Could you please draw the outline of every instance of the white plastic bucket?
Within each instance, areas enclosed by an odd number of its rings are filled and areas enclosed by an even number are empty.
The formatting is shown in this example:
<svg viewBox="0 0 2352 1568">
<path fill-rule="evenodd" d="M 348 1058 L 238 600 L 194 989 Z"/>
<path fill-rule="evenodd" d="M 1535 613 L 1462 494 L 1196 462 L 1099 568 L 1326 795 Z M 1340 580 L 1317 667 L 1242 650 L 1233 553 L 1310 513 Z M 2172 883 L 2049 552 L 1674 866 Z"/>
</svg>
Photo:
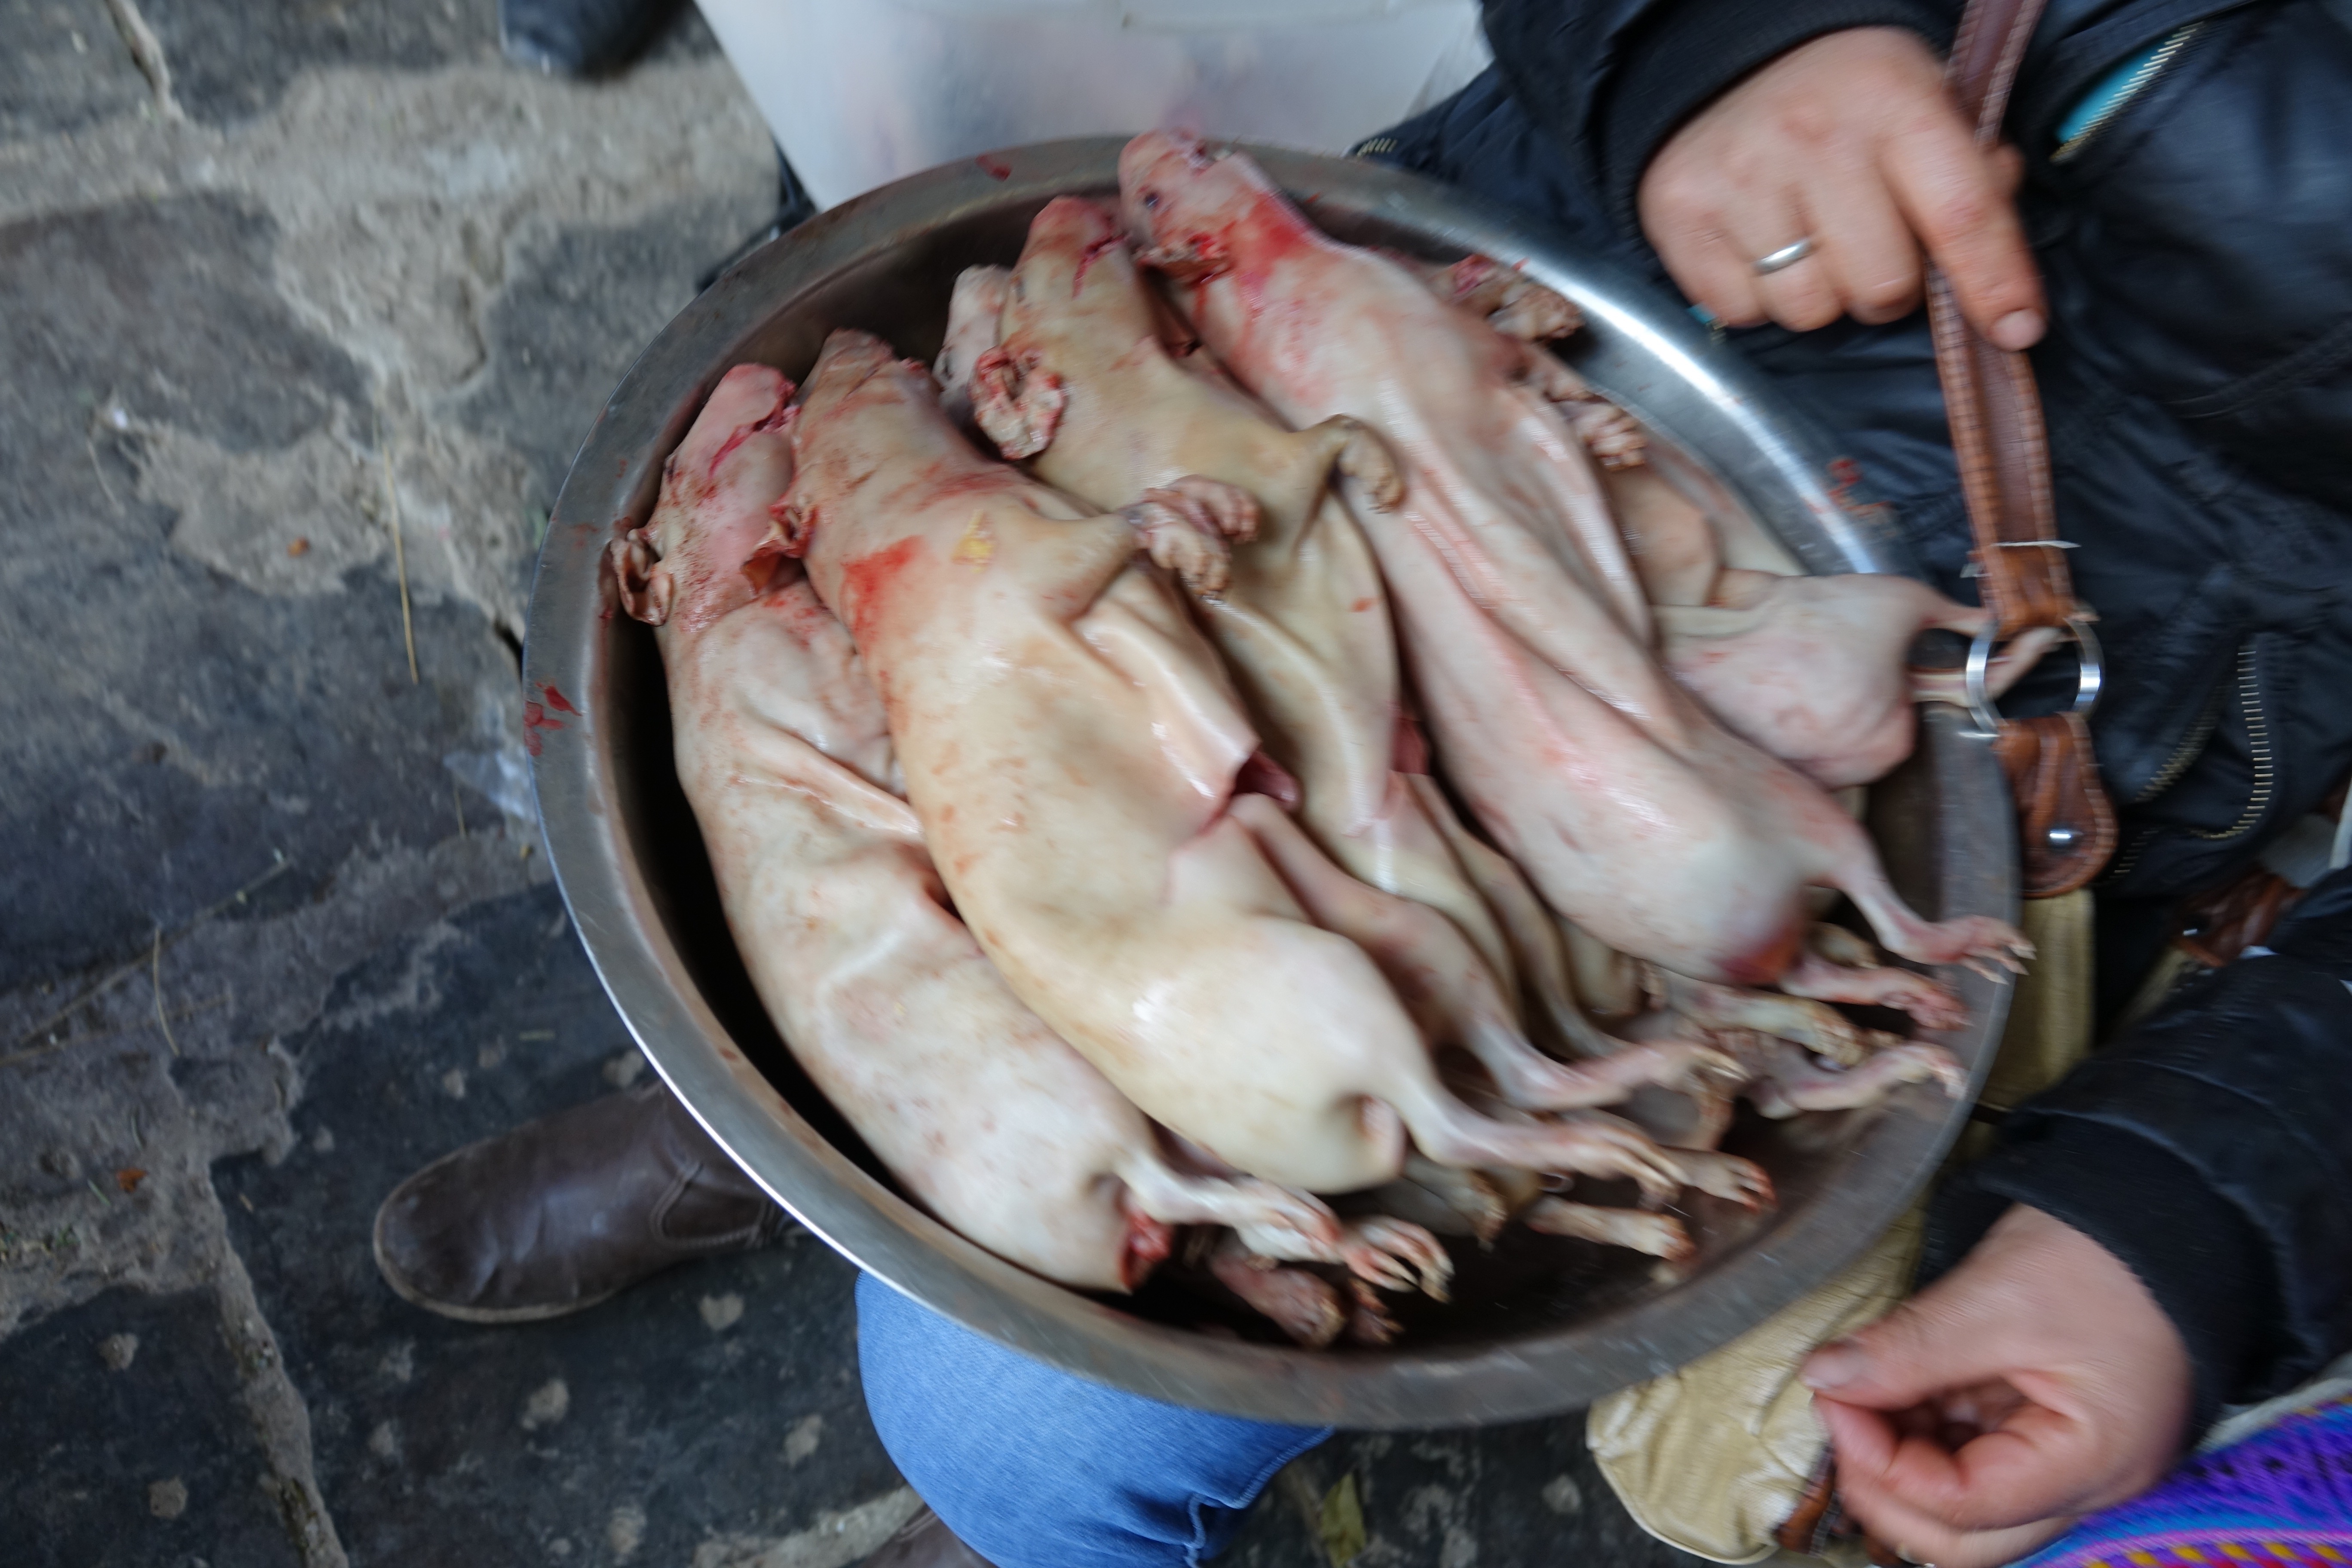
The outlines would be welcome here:
<svg viewBox="0 0 2352 1568">
<path fill-rule="evenodd" d="M 699 0 L 700 8 L 795 170 L 818 205 L 828 206 L 917 170 L 996 148 L 1053 138 L 1171 128 L 1334 153 L 1456 90 L 1488 62 L 1475 0 Z"/>
</svg>

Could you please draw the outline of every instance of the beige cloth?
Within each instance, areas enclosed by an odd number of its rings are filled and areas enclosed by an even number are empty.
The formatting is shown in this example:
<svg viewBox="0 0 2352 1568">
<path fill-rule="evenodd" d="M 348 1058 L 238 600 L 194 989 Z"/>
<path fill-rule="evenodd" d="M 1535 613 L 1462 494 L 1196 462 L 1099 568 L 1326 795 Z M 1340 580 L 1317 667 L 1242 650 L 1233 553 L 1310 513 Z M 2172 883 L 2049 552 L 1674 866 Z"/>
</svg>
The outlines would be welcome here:
<svg viewBox="0 0 2352 1568">
<path fill-rule="evenodd" d="M 1979 1100 L 1979 1106 L 2004 1112 L 2055 1084 L 2091 1053 L 2095 1017 L 2095 938 L 2092 893 L 2086 889 L 2047 900 L 2024 901 L 2020 926 L 2037 952 L 2026 973 L 2018 978 L 2002 1039 Z M 1971 1160 L 1988 1151 L 1993 1138 L 1990 1125 L 1971 1121 L 1955 1148 L 1955 1163 Z"/>
<path fill-rule="evenodd" d="M 1640 1525 L 1670 1545 L 1721 1563 L 1755 1563 L 1775 1552 L 1774 1531 L 1789 1517 L 1820 1460 L 1827 1436 L 1796 1373 L 1811 1350 L 1879 1318 L 1906 1295 L 1919 1254 L 1923 1209 L 1916 1206 L 1892 1227 L 1859 1263 L 1738 1339 L 1664 1377 L 1619 1392 L 1596 1404 L 1588 1415 L 1588 1443 L 1601 1470 Z"/>
<path fill-rule="evenodd" d="M 1811 1350 L 1876 1320 L 1906 1296 L 1919 1254 L 1926 1202 L 1924 1197 L 1853 1268 L 1745 1334 L 1675 1373 L 1603 1398 L 1588 1414 L 1588 1442 L 1603 1475 L 1639 1525 L 1672 1546 L 1722 1563 L 1754 1563 L 1776 1556 L 1775 1531 L 1795 1509 L 1820 1461 L 1827 1438 L 1796 1372 Z M 2092 900 L 2087 889 L 2023 905 L 2021 925 L 2038 957 L 2017 984 L 2005 1033 L 1979 1103 L 2004 1110 L 2054 1083 L 2090 1052 L 2094 1015 Z M 1972 1158 L 1989 1143 L 1991 1128 L 1972 1122 L 1955 1151 L 1956 1159 Z"/>
</svg>

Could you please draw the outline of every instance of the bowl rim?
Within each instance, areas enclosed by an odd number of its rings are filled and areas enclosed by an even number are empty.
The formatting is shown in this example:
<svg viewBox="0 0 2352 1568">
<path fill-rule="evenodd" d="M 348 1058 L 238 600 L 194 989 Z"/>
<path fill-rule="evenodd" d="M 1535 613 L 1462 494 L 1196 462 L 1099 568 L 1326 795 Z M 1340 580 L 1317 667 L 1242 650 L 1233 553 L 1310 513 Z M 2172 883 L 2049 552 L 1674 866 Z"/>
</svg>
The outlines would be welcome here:
<svg viewBox="0 0 2352 1568">
<path fill-rule="evenodd" d="M 613 595 L 604 543 L 650 512 L 662 464 L 719 378 L 789 302 L 874 255 L 948 224 L 1053 195 L 1115 188 L 1118 136 L 1008 148 L 915 174 L 831 209 L 740 260 L 670 321 L 625 374 L 580 449 L 550 520 L 534 577 L 524 655 L 526 736 L 545 847 L 565 903 L 602 984 L 646 1058 L 711 1136 L 799 1223 L 882 1283 L 999 1343 L 1088 1379 L 1182 1405 L 1297 1425 L 1408 1429 L 1552 1415 L 1683 1364 L 1742 1332 L 1842 1270 L 1906 1210 L 1955 1140 L 1989 1068 L 2011 991 L 1956 973 L 1972 1016 L 1967 1029 L 1937 1037 L 1972 1069 L 1968 1099 L 1905 1089 L 1858 1125 L 1820 1194 L 1684 1284 L 1555 1329 L 1506 1339 L 1337 1354 L 1224 1341 L 1147 1321 L 1023 1270 L 967 1241 L 870 1175 L 805 1121 L 731 1038 L 670 939 L 653 889 L 623 833 L 616 757 L 604 725 Z M 1693 420 L 1708 426 L 1705 461 L 1812 571 L 1908 571 L 1910 560 L 1883 511 L 1851 506 L 1832 477 L 1832 447 L 1731 351 L 1652 287 L 1465 193 L 1370 162 L 1255 146 L 1246 149 L 1307 209 L 1397 223 L 1528 272 L 1576 300 L 1593 331 L 1633 353 L 1650 379 L 1597 364 L 1591 379 L 1643 420 L 1688 440 Z M 1920 746 L 1931 755 L 1942 910 L 2016 918 L 2014 825 L 1990 746 L 1948 707 L 1923 712 Z"/>
</svg>

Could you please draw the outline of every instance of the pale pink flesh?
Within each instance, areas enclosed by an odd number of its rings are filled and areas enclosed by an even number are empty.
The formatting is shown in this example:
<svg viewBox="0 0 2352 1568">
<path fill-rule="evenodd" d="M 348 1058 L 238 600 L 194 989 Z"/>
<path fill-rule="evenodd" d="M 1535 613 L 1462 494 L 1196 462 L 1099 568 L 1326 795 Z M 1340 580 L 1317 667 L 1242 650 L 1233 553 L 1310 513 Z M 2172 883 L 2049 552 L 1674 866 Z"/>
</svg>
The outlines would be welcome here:
<svg viewBox="0 0 2352 1568">
<path fill-rule="evenodd" d="M 1908 652 L 1920 632 L 1936 627 L 1972 636 L 1983 626 L 1988 613 L 1952 603 L 1912 578 L 1892 575 L 1780 576 L 1728 569 L 1718 575 L 1707 605 L 1658 608 L 1663 654 L 1672 673 L 1728 727 L 1831 789 L 1874 782 L 1908 756 L 1915 743 L 1916 704 Z"/>
<path fill-rule="evenodd" d="M 1418 1153 L 1407 1156 L 1401 1179 L 1440 1200 L 1458 1222 L 1457 1229 L 1466 1229 L 1483 1244 L 1492 1246 L 1512 1216 L 1513 1208 L 1496 1182 L 1482 1172 L 1442 1165 Z"/>
<path fill-rule="evenodd" d="M 1676 1186 L 1696 1185 L 1709 1193 L 1731 1198 L 1751 1210 L 1773 1202 L 1773 1184 L 1762 1169 L 1748 1160 L 1718 1153 L 1660 1147 L 1659 1159 L 1675 1171 Z M 1508 1212 L 1522 1212 L 1540 1200 L 1543 1187 L 1521 1168 L 1490 1170 L 1483 1173 Z M 1519 1123 L 1537 1120 L 1529 1113 L 1495 1103 L 1488 1090 L 1458 1079 L 1454 1085 L 1466 1101 L 1491 1113 L 1499 1121 Z M 1612 1129 L 1633 1130 L 1633 1124 L 1605 1111 L 1580 1110 L 1565 1113 L 1557 1120 L 1599 1131 Z M 1644 1211 L 1657 1211 L 1667 1200 L 1664 1190 L 1650 1182 L 1642 1182 L 1641 1204 Z M 1425 1179 L 1410 1162 L 1406 1170 L 1416 1181 Z M 1654 1228 L 1635 1225 L 1636 1235 L 1654 1235 Z"/>
<path fill-rule="evenodd" d="M 1491 913 L 1419 801 L 1392 771 L 1401 678 L 1379 568 L 1355 523 L 1329 489 L 1336 467 L 1395 480 L 1379 443 L 1344 421 L 1294 434 L 1218 375 L 1205 354 L 1178 359 L 1161 340 L 1166 307 L 1142 279 L 1112 215 L 1096 204 L 1066 196 L 1040 212 L 1000 302 L 998 347 L 1018 374 L 996 375 L 982 392 L 983 419 L 1033 455 L 1039 478 L 1105 508 L 1190 474 L 1222 480 L 1255 498 L 1261 520 L 1252 540 L 1234 548 L 1231 577 L 1202 620 L 1259 723 L 1268 753 L 1301 782 L 1301 818 L 1322 848 L 1359 879 L 1441 910 L 1466 932 L 1507 991 L 1514 985 L 1509 951 Z M 950 337 L 979 342 L 988 295 L 960 282 Z M 1029 382 L 1051 382 L 1053 418 L 1024 402 Z"/>
<path fill-rule="evenodd" d="M 1686 473 L 1679 489 L 1656 473 L 1612 476 L 1611 491 L 1629 549 L 1656 612 L 1661 656 L 1673 675 L 1725 726 L 1830 789 L 1874 782 L 1908 756 L 1915 743 L 1916 705 L 1923 700 L 1964 701 L 1958 672 L 1915 669 L 1908 658 L 1917 635 L 1933 627 L 1973 637 L 1987 624 L 1988 612 L 1952 602 L 1915 579 L 1889 574 L 1802 575 L 1783 552 L 1759 549 L 1752 522 L 1726 497 L 1708 494 L 1706 507 L 1678 490 L 1717 487 Z M 1998 654 L 1988 672 L 1988 692 L 1997 698 L 2032 666 L 2054 636 L 2043 629 L 2019 639 Z"/>
<path fill-rule="evenodd" d="M 1109 215 L 1096 204 L 1066 196 L 1041 210 L 1009 279 L 961 279 L 951 311 L 950 341 L 973 346 L 986 341 L 985 312 L 998 310 L 997 370 L 980 392 L 982 423 L 1034 454 L 1034 471 L 1066 490 L 1104 506 L 1188 473 L 1221 479 L 1256 498 L 1260 518 L 1250 542 L 1235 546 L 1231 580 L 1202 617 L 1263 725 L 1264 744 L 1304 785 L 1302 826 L 1340 866 L 1290 840 L 1299 835 L 1269 806 L 1248 820 L 1316 923 L 1351 937 L 1376 959 L 1430 1038 L 1466 1045 L 1488 1065 L 1511 1103 L 1549 1110 L 1611 1102 L 1647 1081 L 1679 1081 L 1729 1062 L 1695 1040 L 1625 1051 L 1591 1030 L 1567 994 L 1559 936 L 1507 860 L 1462 831 L 1433 781 L 1393 772 L 1400 684 L 1381 576 L 1359 531 L 1328 491 L 1335 464 L 1389 501 L 1401 483 L 1384 450 L 1345 416 L 1293 435 L 1246 396 L 1181 367 L 1167 352 L 1164 319 Z M 1542 1010 L 1542 1022 L 1580 1055 L 1610 1057 L 1608 1067 L 1562 1068 L 1528 1046 L 1513 983 L 1523 955 L 1533 969 L 1517 976 Z M 1498 286 L 1490 262 L 1477 283 L 1503 302 L 1551 300 L 1562 327 L 1574 321 L 1565 301 L 1532 285 Z M 1048 384 L 1053 396 L 1032 406 L 1032 385 Z"/>
<path fill-rule="evenodd" d="M 1858 1062 L 1873 1048 L 1894 1042 L 1896 1037 L 1856 1025 L 1824 1002 L 1783 994 L 1699 982 L 1657 968 L 1652 980 L 1665 1008 L 1704 1033 L 1721 1030 L 1750 1030 L 1795 1042 L 1822 1056 L 1843 1063 Z M 1801 963 L 1817 963 L 1810 955 Z"/>
<path fill-rule="evenodd" d="M 760 558 L 772 503 L 792 474 L 788 438 L 777 428 L 789 383 L 761 367 L 740 367 L 725 379 L 674 459 L 662 500 L 637 551 L 618 551 L 625 584 L 649 616 L 656 604 L 681 782 L 704 835 L 730 925 L 759 991 L 799 1061 L 912 1195 L 971 1240 L 1045 1276 L 1086 1288 L 1128 1289 L 1165 1248 L 1168 1225 L 1209 1222 L 1243 1226 L 1259 1247 L 1336 1260 L 1344 1238 L 1336 1219 L 1316 1199 L 1255 1181 L 1199 1179 L 1166 1166 L 1146 1119 L 1011 994 L 947 903 L 910 809 L 891 790 L 894 758 L 881 703 L 848 637 L 788 561 Z"/>
<path fill-rule="evenodd" d="M 1573 975 L 1563 931 L 1508 858 L 1480 839 L 1463 824 L 1436 780 L 1424 773 L 1407 778 L 1429 820 L 1436 825 L 1502 929 L 1520 980 L 1521 1012 L 1532 1036 L 1555 1054 L 1587 1058 L 1611 1054 L 1617 1047 L 1591 1023 Z"/>
<path fill-rule="evenodd" d="M 1962 1027 L 1969 1018 L 1967 1008 L 1951 991 L 1928 977 L 1899 967 L 1880 965 L 1857 968 L 1841 965 L 1814 952 L 1803 955 L 1782 975 L 1781 987 L 1790 995 L 1831 1002 L 1893 1007 L 1905 1012 L 1922 1028 L 1948 1030 Z"/>
<path fill-rule="evenodd" d="M 972 426 L 971 379 L 975 362 L 997 342 L 996 323 L 1010 280 L 1009 269 L 1000 267 L 974 267 L 960 274 L 951 294 L 949 325 L 933 372 L 940 386 L 942 408 L 952 421 L 964 427 Z"/>
<path fill-rule="evenodd" d="M 1632 1129 L 1507 1128 L 1478 1117 L 1440 1088 L 1421 1037 L 1379 972 L 1355 945 L 1311 925 L 1248 831 L 1227 812 L 1233 780 L 1256 740 L 1181 603 L 1163 580 L 1135 564 L 1136 531 L 972 451 L 940 413 L 931 378 L 867 335 L 835 332 L 820 358 L 793 433 L 799 470 L 783 509 L 820 594 L 844 620 L 882 689 L 910 799 L 954 902 L 1011 988 L 1149 1114 L 1244 1171 L 1297 1188 L 1339 1193 L 1392 1177 L 1409 1135 L 1439 1160 L 1626 1173 L 1666 1188 L 1654 1149 Z"/>
<path fill-rule="evenodd" d="M 1530 1228 L 1545 1234 L 1577 1238 L 1625 1248 L 1673 1261 L 1685 1261 L 1696 1251 L 1680 1220 L 1671 1215 L 1637 1210 L 1612 1209 L 1571 1203 L 1549 1195 L 1535 1202 L 1521 1217 Z"/>
<path fill-rule="evenodd" d="M 1677 1171 L 1682 1184 L 1739 1204 L 1752 1211 L 1773 1201 L 1772 1187 L 1759 1167 L 1747 1160 L 1717 1152 L 1685 1149 L 1670 1149 L 1664 1151 L 1668 1164 Z"/>
<path fill-rule="evenodd" d="M 1349 1304 L 1344 1305 L 1339 1289 L 1308 1269 L 1281 1268 L 1250 1252 L 1237 1238 L 1228 1237 L 1208 1258 L 1209 1271 L 1241 1300 L 1276 1323 L 1293 1341 L 1307 1348 L 1319 1349 L 1329 1345 L 1348 1324 Z"/>
<path fill-rule="evenodd" d="M 1334 1241 L 1327 1246 L 1319 1233 L 1312 1249 L 1301 1249 L 1286 1234 L 1235 1219 L 1230 1243 L 1264 1264 L 1276 1258 L 1341 1264 L 1358 1279 L 1399 1290 L 1417 1289 L 1444 1301 L 1453 1269 L 1451 1257 L 1429 1231 L 1402 1218 L 1377 1214 L 1343 1222 Z M 1162 1129 L 1162 1143 L 1170 1166 L 1205 1186 L 1259 1185 L 1192 1140 Z"/>
<path fill-rule="evenodd" d="M 1746 1089 L 1743 1082 L 1714 1082 L 1685 1091 L 1654 1086 L 1637 1092 L 1622 1106 L 1619 1112 L 1651 1134 L 1662 1146 L 1710 1151 L 1717 1147 L 1734 1118 L 1736 1097 Z M 1705 1038 L 1736 1058 L 1743 1079 L 1750 1079 L 1759 1070 L 1761 1036 L 1727 1030 L 1706 1032 Z M 1676 1037 L 1691 1027 L 1677 1014 L 1663 1009 L 1643 1013 L 1625 1021 L 1620 1027 L 1632 1038 Z"/>
<path fill-rule="evenodd" d="M 1841 1069 L 1819 1066 L 1799 1047 L 1784 1041 L 1768 1041 L 1757 1076 L 1744 1091 L 1767 1118 L 1782 1119 L 1805 1111 L 1844 1110 L 1875 1104 L 1902 1083 L 1934 1082 L 1953 1099 L 1967 1092 L 1968 1074 L 1956 1057 L 1941 1047 L 1916 1042 L 1888 1047 L 1855 1066 Z"/>
<path fill-rule="evenodd" d="M 1730 1059 L 1693 1040 L 1623 1047 L 1604 1058 L 1566 1065 L 1543 1055 L 1528 1041 L 1492 974 L 1458 929 L 1430 906 L 1401 899 L 1357 880 L 1324 858 L 1301 828 L 1265 796 L 1243 796 L 1232 806 L 1315 922 L 1356 942 L 1379 965 L 1433 1043 L 1464 1046 L 1489 1070 L 1508 1103 L 1532 1110 L 1563 1110 L 1614 1103 L 1647 1082 L 1677 1083 L 1735 1068 Z"/>
<path fill-rule="evenodd" d="M 1897 900 L 1862 830 L 1805 778 L 1715 724 L 1645 651 L 1648 613 L 1589 457 L 1528 379 L 1527 347 L 1434 300 L 1410 273 L 1314 231 L 1243 155 L 1216 159 L 1157 132 L 1136 139 L 1122 157 L 1122 196 L 1139 239 L 1189 283 L 1181 301 L 1205 341 L 1241 381 L 1296 425 L 1353 414 L 1385 435 L 1408 470 L 1408 495 L 1395 513 L 1358 510 L 1385 571 L 1404 647 L 1450 780 L 1555 909 L 1615 948 L 1700 977 L 1752 984 L 1776 980 L 1801 945 L 1808 885 L 1845 890 L 1891 950 L 1923 962 L 2012 961 L 2023 940 L 1998 921 L 1924 921 Z"/>
</svg>

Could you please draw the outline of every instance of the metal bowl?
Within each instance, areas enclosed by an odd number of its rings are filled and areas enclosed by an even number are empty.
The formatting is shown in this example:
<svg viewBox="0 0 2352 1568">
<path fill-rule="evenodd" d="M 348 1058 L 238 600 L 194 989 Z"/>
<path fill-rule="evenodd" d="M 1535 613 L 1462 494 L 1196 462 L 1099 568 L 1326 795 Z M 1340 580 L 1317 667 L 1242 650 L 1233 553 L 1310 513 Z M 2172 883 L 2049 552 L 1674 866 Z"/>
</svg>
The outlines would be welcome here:
<svg viewBox="0 0 2352 1568">
<path fill-rule="evenodd" d="M 663 462 L 726 369 L 753 360 L 804 375 L 832 328 L 861 326 L 926 359 L 939 347 L 952 278 L 967 264 L 1013 260 L 1032 215 L 1053 195 L 1113 192 L 1118 141 L 1093 139 L 1027 146 L 920 174 L 833 210 L 746 258 L 671 321 L 625 376 L 579 454 L 556 509 L 537 570 L 526 658 L 535 780 L 548 849 L 572 917 L 612 999 L 656 1069 L 709 1131 L 781 1205 L 862 1269 L 977 1332 L 1085 1377 L 1179 1404 L 1286 1423 L 1400 1428 L 1504 1421 L 1564 1411 L 1680 1364 L 1737 1335 L 1842 1268 L 1909 1204 L 1959 1130 L 1966 1103 L 1911 1087 L 1877 1110 L 1737 1124 L 1727 1145 L 1762 1163 L 1780 1186 L 1779 1208 L 1758 1217 L 1702 1196 L 1687 1211 L 1699 1257 L 1674 1278 L 1644 1258 L 1525 1234 L 1486 1254 L 1464 1246 L 1454 1306 L 1405 1310 L 1407 1335 L 1387 1350 L 1314 1352 L 1201 1330 L 1197 1298 L 1150 1288 L 1134 1300 L 1097 1299 L 1044 1281 L 970 1244 L 908 1202 L 789 1057 L 752 993 L 724 923 L 700 841 L 675 776 L 662 669 L 652 635 L 616 609 L 604 544 L 650 513 Z M 1575 368 L 1696 461 L 1815 571 L 1905 570 L 1903 551 L 1883 523 L 1839 504 L 1825 472 L 1829 449 L 1683 311 L 1638 282 L 1576 257 L 1504 215 L 1432 183 L 1366 163 L 1253 149 L 1273 175 L 1334 235 L 1444 259 L 1475 250 L 1528 270 L 1578 302 L 1590 325 L 1565 347 Z M 1898 889 L 1929 916 L 2014 913 L 2012 829 L 2004 784 L 1986 746 L 1947 708 L 1928 713 L 1915 759 L 1874 794 L 1873 826 Z M 1955 973 L 1973 1023 L 1944 1039 L 1983 1079 L 2007 1005 L 2005 989 Z"/>
</svg>

